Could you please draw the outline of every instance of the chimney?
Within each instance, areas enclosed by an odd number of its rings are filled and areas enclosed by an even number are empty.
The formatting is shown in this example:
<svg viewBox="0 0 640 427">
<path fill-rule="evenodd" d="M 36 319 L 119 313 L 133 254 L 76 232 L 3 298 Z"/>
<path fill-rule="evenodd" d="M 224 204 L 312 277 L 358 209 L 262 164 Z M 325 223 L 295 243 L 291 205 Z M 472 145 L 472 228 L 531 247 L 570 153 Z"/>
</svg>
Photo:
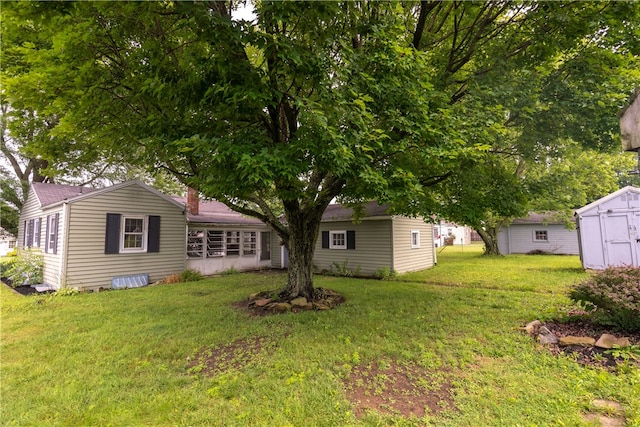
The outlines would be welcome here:
<svg viewBox="0 0 640 427">
<path fill-rule="evenodd" d="M 194 215 L 199 215 L 199 198 L 197 190 L 190 187 L 188 188 L 186 208 L 188 213 Z"/>
</svg>

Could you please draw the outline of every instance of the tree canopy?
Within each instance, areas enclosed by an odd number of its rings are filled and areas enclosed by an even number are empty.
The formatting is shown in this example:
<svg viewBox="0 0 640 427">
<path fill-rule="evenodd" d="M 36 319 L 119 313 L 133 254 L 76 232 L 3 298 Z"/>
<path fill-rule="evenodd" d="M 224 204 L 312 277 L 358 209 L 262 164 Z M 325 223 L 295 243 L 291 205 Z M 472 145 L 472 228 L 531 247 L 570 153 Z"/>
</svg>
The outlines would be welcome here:
<svg viewBox="0 0 640 427">
<path fill-rule="evenodd" d="M 566 67 L 580 64 L 566 58 L 584 59 L 585 74 L 592 73 L 586 51 L 606 42 L 612 57 L 621 62 L 638 53 L 622 34 L 638 15 L 637 3 L 613 2 L 540 3 L 501 1 L 477 2 L 257 2 L 255 23 L 233 19 L 233 2 L 125 2 L 13 3 L 1 13 L 24 30 L 25 38 L 15 54 L 14 87 L 36 87 L 47 95 L 31 102 L 35 111 L 56 113 L 55 134 L 82 153 L 98 152 L 121 156 L 131 163 L 168 170 L 186 184 L 242 213 L 257 217 L 274 228 L 290 252 L 289 277 L 283 296 L 313 296 L 312 257 L 322 212 L 335 197 L 348 203 L 374 199 L 390 203 L 397 213 L 429 215 L 443 209 L 443 194 L 455 195 L 469 218 L 487 213 L 471 204 L 483 198 L 477 188 L 492 188 L 496 199 L 484 197 L 498 216 L 516 212 L 515 202 L 524 198 L 513 166 L 555 148 L 557 140 L 581 136 L 600 148 L 616 138 L 601 131 L 611 127 L 609 122 L 587 130 L 579 124 L 585 113 L 598 113 L 601 101 L 612 109 L 625 94 L 616 88 L 616 97 L 578 107 L 572 97 L 578 81 L 563 78 Z M 575 113 L 572 119 L 546 127 L 545 121 L 569 109 Z M 592 87 L 585 81 L 580 88 L 585 91 Z"/>
</svg>

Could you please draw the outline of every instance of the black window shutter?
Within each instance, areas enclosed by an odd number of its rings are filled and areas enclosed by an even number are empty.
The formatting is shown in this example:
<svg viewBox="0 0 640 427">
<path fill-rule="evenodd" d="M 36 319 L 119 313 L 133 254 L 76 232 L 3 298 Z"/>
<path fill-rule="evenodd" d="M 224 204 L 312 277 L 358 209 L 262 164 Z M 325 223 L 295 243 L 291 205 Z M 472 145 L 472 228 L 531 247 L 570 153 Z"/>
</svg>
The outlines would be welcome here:
<svg viewBox="0 0 640 427">
<path fill-rule="evenodd" d="M 50 220 L 51 216 L 49 214 L 47 217 L 46 223 L 45 238 L 45 242 L 44 247 L 45 253 L 48 253 L 49 251 L 49 229 L 51 218 Z"/>
<path fill-rule="evenodd" d="M 355 242 L 355 231 L 353 230 L 351 230 L 346 232 L 347 245 L 347 249 L 351 249 L 354 250 L 356 249 Z"/>
<path fill-rule="evenodd" d="M 329 231 L 322 231 L 322 248 L 328 249 L 329 247 Z"/>
<path fill-rule="evenodd" d="M 23 239 L 23 247 L 27 247 L 28 237 L 28 221 L 25 220 L 24 222 Z"/>
<path fill-rule="evenodd" d="M 54 235 L 52 252 L 53 254 L 57 254 L 58 235 L 59 225 L 59 213 L 56 213 L 54 217 L 53 225 L 54 229 Z"/>
<path fill-rule="evenodd" d="M 149 216 L 148 221 L 148 233 L 147 252 L 156 253 L 160 251 L 160 216 Z"/>
<path fill-rule="evenodd" d="M 34 234 L 34 219 L 30 219 L 28 223 L 27 246 L 29 248 L 33 246 Z"/>
<path fill-rule="evenodd" d="M 105 254 L 115 254 L 119 253 L 120 227 L 121 215 L 119 214 L 107 213 L 106 220 L 105 248 Z"/>
<path fill-rule="evenodd" d="M 39 218 L 37 219 L 38 223 L 37 232 L 35 238 L 36 246 L 40 247 L 41 245 L 42 218 Z"/>
</svg>

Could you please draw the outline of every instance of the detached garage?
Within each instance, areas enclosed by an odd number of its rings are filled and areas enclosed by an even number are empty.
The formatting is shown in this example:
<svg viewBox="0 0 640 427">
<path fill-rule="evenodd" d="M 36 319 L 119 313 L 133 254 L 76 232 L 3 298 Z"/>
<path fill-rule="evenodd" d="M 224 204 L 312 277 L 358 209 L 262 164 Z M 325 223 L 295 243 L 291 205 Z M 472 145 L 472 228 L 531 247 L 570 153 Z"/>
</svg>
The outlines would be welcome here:
<svg viewBox="0 0 640 427">
<path fill-rule="evenodd" d="M 610 266 L 640 266 L 640 188 L 628 186 L 575 211 L 581 259 L 584 269 L 604 269 Z"/>
</svg>

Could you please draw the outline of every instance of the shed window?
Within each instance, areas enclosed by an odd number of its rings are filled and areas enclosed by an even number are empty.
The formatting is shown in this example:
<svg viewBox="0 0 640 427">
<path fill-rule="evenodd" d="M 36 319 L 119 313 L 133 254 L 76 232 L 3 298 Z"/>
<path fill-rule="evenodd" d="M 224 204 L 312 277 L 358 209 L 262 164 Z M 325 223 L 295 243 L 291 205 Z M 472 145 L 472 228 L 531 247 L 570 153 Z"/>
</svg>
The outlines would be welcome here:
<svg viewBox="0 0 640 427">
<path fill-rule="evenodd" d="M 346 242 L 346 231 L 330 231 L 330 242 L 329 249 L 347 249 Z"/>
<path fill-rule="evenodd" d="M 341 231 L 330 231 L 322 231 L 322 248 L 327 249 L 341 249 L 354 250 L 356 249 L 355 242 L 355 230 Z"/>
<path fill-rule="evenodd" d="M 545 242 L 549 241 L 548 240 L 548 231 L 546 230 L 535 230 L 534 233 L 534 241 Z"/>
<path fill-rule="evenodd" d="M 420 231 L 416 230 L 412 230 L 411 233 L 411 248 L 420 248 Z"/>
</svg>

